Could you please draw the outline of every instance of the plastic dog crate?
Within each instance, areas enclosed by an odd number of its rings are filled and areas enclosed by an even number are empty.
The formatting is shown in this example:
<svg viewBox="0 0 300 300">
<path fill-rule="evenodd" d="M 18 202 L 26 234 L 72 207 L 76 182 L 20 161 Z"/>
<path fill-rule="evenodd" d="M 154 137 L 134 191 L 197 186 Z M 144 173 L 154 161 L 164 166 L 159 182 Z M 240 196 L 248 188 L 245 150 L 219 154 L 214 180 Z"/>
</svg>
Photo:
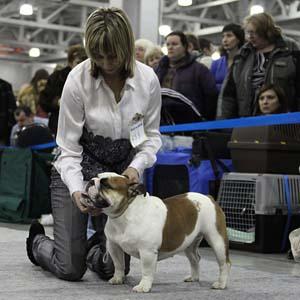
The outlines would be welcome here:
<svg viewBox="0 0 300 300">
<path fill-rule="evenodd" d="M 265 253 L 275 253 L 287 251 L 288 243 L 287 234 L 285 231 L 289 232 L 296 228 L 300 227 L 300 175 L 294 175 L 256 174 L 231 173 L 223 174 L 218 196 L 218 202 L 224 211 L 226 216 L 227 228 L 230 244 L 232 248 Z M 288 203 L 290 203 L 291 215 L 288 214 Z"/>
<path fill-rule="evenodd" d="M 230 150 L 235 172 L 260 173 L 289 174 L 298 174 L 298 168 L 300 164 L 300 124 L 284 124 L 282 125 L 262 126 L 256 127 L 234 128 L 232 133 L 231 140 L 228 144 Z"/>
</svg>

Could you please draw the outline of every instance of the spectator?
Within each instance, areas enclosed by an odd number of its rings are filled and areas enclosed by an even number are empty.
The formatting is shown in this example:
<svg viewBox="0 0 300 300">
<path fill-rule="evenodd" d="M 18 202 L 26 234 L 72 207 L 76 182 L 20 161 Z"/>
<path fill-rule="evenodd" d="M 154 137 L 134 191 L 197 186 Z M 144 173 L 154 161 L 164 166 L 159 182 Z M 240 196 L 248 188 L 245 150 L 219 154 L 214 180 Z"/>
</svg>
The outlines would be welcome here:
<svg viewBox="0 0 300 300">
<path fill-rule="evenodd" d="M 16 146 L 16 142 L 18 137 L 18 134 L 24 126 L 31 124 L 34 122 L 33 119 L 33 114 L 31 110 L 28 106 L 20 106 L 15 110 L 14 115 L 15 119 L 17 123 L 16 123 L 12 129 L 10 137 L 10 146 Z"/>
<path fill-rule="evenodd" d="M 78 64 L 86 59 L 87 57 L 84 47 L 80 45 L 73 45 L 69 47 L 67 56 L 68 64 L 67 66 L 61 69 L 57 70 L 52 73 L 48 79 L 45 89 L 41 93 L 39 99 L 40 104 L 43 110 L 49 113 L 49 121 L 48 125 L 55 137 L 57 132 L 57 127 L 59 112 L 59 102 L 65 82 L 70 71 Z"/>
<path fill-rule="evenodd" d="M 238 53 L 239 50 L 243 45 L 245 41 L 244 31 L 242 27 L 237 24 L 232 23 L 223 27 L 222 34 L 222 42 L 221 57 L 217 60 L 213 61 L 211 67 L 211 71 L 214 76 L 219 93 L 220 92 L 222 84 L 227 74 L 227 72 L 232 65 L 234 56 Z"/>
<path fill-rule="evenodd" d="M 44 118 L 48 118 L 48 116 L 46 112 L 42 110 L 42 109 L 39 104 L 39 95 L 41 91 L 45 88 L 47 80 L 49 76 L 48 72 L 44 69 L 40 69 L 35 72 L 35 73 L 29 85 L 28 85 L 20 91 L 17 98 L 18 104 L 20 106 L 28 106 L 31 110 L 33 114 L 39 117 Z"/>
<path fill-rule="evenodd" d="M 15 124 L 14 113 L 14 112 L 16 108 L 16 100 L 14 95 L 13 92 L 11 84 L 2 79 L 0 79 L 0 145 L 8 145 L 9 143 L 10 134 L 13 126 Z"/>
<path fill-rule="evenodd" d="M 288 112 L 287 105 L 287 100 L 285 95 L 282 89 L 278 86 L 273 84 L 268 84 L 270 85 L 263 85 L 258 94 L 258 99 L 259 109 L 258 114 L 273 114 L 284 113 Z"/>
<path fill-rule="evenodd" d="M 159 46 L 155 46 L 150 48 L 145 52 L 145 58 L 144 56 L 145 64 L 148 65 L 154 69 L 158 66 L 159 62 L 163 55 L 163 53 L 160 47 Z"/>
<path fill-rule="evenodd" d="M 155 46 L 154 45 L 150 40 L 144 39 L 139 39 L 135 41 L 135 56 L 136 60 L 137 60 L 143 63 L 145 62 L 145 57 L 144 59 L 145 53 L 146 51 L 151 48 Z"/>
<path fill-rule="evenodd" d="M 217 91 L 214 79 L 207 67 L 197 62 L 195 57 L 188 52 L 188 44 L 185 34 L 179 31 L 175 31 L 166 36 L 166 42 L 168 51 L 168 54 L 162 58 L 156 71 L 162 87 L 172 89 L 182 94 L 194 103 L 194 104 L 198 110 L 205 119 L 212 120 L 215 118 L 216 111 Z"/>
<path fill-rule="evenodd" d="M 241 48 L 240 52 L 235 58 L 228 79 L 225 84 L 222 99 L 222 118 L 229 118 L 256 115 L 258 111 L 258 93 L 261 86 L 272 83 L 281 87 L 288 99 L 288 111 L 298 111 L 300 108 L 300 69 L 299 51 L 294 51 L 288 48 L 288 44 L 281 34 L 280 28 L 276 26 L 271 16 L 266 13 L 262 13 L 250 16 L 245 19 L 244 25 L 248 42 Z"/>
<path fill-rule="evenodd" d="M 199 44 L 197 37 L 193 34 L 191 33 L 187 33 L 185 34 L 188 42 L 188 51 L 198 59 L 199 57 L 199 63 L 200 61 L 201 56 L 203 56 L 203 53 L 200 51 Z"/>
<path fill-rule="evenodd" d="M 209 69 L 210 69 L 212 62 L 212 57 L 211 57 L 215 49 L 211 41 L 207 39 L 198 37 L 200 38 L 198 38 L 199 47 L 201 54 L 199 58 L 198 57 L 198 62 L 202 63 Z"/>
</svg>

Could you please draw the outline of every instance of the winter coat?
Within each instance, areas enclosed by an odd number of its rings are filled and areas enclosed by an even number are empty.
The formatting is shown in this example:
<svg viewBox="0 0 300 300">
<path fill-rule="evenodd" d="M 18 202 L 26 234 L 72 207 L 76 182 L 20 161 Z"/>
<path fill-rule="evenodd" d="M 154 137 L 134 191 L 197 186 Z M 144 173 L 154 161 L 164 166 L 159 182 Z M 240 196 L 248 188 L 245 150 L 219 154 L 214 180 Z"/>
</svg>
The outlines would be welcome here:
<svg viewBox="0 0 300 300">
<path fill-rule="evenodd" d="M 189 54 L 187 54 L 183 64 L 176 69 L 171 88 L 176 91 L 182 94 L 194 103 L 201 114 L 205 119 L 212 120 L 215 118 L 217 101 L 217 94 L 218 94 L 214 78 L 207 67 L 202 64 L 197 62 L 195 57 Z M 169 58 L 165 55 L 160 61 L 159 65 L 156 70 L 155 70 L 161 84 L 162 84 L 164 76 L 167 74 L 169 66 Z"/>
<path fill-rule="evenodd" d="M 218 91 L 219 92 L 220 92 L 223 82 L 227 74 L 228 69 L 227 64 L 227 58 L 224 54 L 224 56 L 222 56 L 217 60 L 213 61 L 211 65 L 211 69 L 210 70 L 214 77 Z"/>
<path fill-rule="evenodd" d="M 230 118 L 256 115 L 258 108 L 257 99 L 254 99 L 252 88 L 252 72 L 255 59 L 256 51 L 249 42 L 241 48 L 240 53 L 235 58 L 227 80 L 226 81 L 222 97 L 222 118 Z M 279 39 L 276 43 L 274 48 L 269 57 L 269 61 L 265 71 L 265 75 L 264 84 L 278 84 L 283 90 L 288 100 L 288 111 L 300 111 L 300 58 L 300 52 L 297 50 L 291 50 L 289 49 L 285 40 Z"/>
</svg>

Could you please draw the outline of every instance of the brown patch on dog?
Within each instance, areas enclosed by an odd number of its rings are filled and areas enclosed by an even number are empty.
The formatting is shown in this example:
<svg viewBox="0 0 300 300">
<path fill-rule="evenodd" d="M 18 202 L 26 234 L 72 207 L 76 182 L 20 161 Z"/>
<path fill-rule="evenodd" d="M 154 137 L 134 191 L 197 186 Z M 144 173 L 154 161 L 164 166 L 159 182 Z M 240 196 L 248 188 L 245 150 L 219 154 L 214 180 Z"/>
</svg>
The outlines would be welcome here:
<svg viewBox="0 0 300 300">
<path fill-rule="evenodd" d="M 222 237 L 224 241 L 225 245 L 226 253 L 226 262 L 229 263 L 230 263 L 229 256 L 229 242 L 227 233 L 226 222 L 226 218 L 224 213 L 222 209 L 212 196 L 208 195 L 215 207 L 216 215 L 216 227 L 218 231 Z"/>
<path fill-rule="evenodd" d="M 177 249 L 183 242 L 186 236 L 190 234 L 194 230 L 196 223 L 198 215 L 198 210 L 194 203 L 187 198 L 187 194 L 182 194 L 162 200 L 167 207 L 167 216 L 163 231 L 163 236 L 160 251 L 165 252 L 170 252 Z"/>
</svg>

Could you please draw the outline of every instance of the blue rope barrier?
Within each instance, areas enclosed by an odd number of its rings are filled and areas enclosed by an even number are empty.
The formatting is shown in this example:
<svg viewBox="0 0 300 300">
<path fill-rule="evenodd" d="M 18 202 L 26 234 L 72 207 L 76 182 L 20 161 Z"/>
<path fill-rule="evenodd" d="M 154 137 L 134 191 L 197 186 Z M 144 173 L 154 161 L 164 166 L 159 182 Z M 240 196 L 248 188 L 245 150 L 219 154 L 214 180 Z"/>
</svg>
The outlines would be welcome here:
<svg viewBox="0 0 300 300">
<path fill-rule="evenodd" d="M 288 214 L 287 215 L 287 221 L 284 230 L 284 234 L 281 246 L 281 252 L 283 252 L 285 248 L 289 232 L 291 221 L 292 214 L 291 197 L 290 189 L 289 184 L 288 176 L 286 175 L 284 175 L 284 184 L 285 200 L 287 207 Z"/>
<path fill-rule="evenodd" d="M 294 113 L 276 114 L 269 115 L 250 117 L 245 117 L 234 119 L 220 120 L 204 122 L 192 123 L 183 124 L 166 126 L 160 126 L 160 133 L 182 132 L 191 131 L 205 130 L 222 129 L 240 127 L 263 126 L 269 125 L 290 124 L 300 124 L 300 112 L 292 112 Z"/>
</svg>

